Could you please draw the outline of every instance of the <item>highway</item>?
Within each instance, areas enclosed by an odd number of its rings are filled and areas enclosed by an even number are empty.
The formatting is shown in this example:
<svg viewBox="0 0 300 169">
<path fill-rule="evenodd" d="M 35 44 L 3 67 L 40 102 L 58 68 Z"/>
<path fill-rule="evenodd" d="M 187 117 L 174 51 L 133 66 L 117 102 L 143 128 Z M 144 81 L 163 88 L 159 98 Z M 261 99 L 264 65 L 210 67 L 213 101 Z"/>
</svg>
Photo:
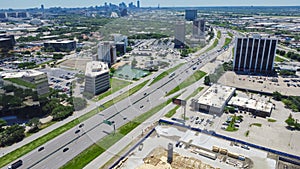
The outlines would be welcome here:
<svg viewBox="0 0 300 169">
<path fill-rule="evenodd" d="M 51 169 L 60 167 L 90 146 L 108 134 L 113 132 L 113 125 L 103 124 L 103 120 L 107 120 L 113 121 L 116 129 L 132 120 L 136 117 L 165 101 L 164 95 L 175 87 L 201 67 L 218 56 L 221 52 L 216 51 L 223 46 L 225 39 L 223 35 L 217 47 L 213 49 L 206 54 L 202 55 L 198 58 L 196 58 L 185 64 L 175 71 L 175 76 L 171 78 L 168 76 L 149 87 L 117 103 L 85 121 L 80 124 L 85 124 L 81 127 L 77 126 L 48 142 L 41 147 L 45 148 L 39 152 L 38 149 L 34 150 L 19 159 L 23 160 L 23 165 L 19 168 L 33 168 L 42 169 L 51 168 Z M 196 67 L 194 71 L 194 67 Z"/>
</svg>

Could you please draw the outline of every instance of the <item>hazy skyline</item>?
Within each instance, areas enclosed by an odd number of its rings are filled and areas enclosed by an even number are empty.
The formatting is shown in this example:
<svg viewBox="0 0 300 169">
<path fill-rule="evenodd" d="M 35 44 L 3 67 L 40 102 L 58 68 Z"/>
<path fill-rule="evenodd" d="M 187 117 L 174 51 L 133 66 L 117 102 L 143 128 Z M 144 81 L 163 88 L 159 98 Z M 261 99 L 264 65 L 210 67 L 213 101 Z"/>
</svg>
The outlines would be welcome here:
<svg viewBox="0 0 300 169">
<path fill-rule="evenodd" d="M 194 7 L 209 6 L 266 6 L 300 6 L 300 0 L 284 0 L 286 1 L 278 0 L 249 0 L 245 1 L 237 0 L 216 0 L 206 1 L 202 0 L 198 1 L 192 0 L 184 0 L 186 1 L 180 0 L 140 0 L 141 7 L 156 7 L 160 4 L 160 7 L 191 7 L 196 6 Z M 83 7 L 98 6 L 102 6 L 105 2 L 109 3 L 118 4 L 122 2 L 128 3 L 132 2 L 136 5 L 136 0 L 132 1 L 133 0 L 113 0 L 109 1 L 101 0 L 21 0 L 0 0 L 1 9 L 6 9 L 10 8 L 15 9 L 34 8 L 38 7 L 39 8 L 42 3 L 46 8 L 55 7 Z"/>
</svg>

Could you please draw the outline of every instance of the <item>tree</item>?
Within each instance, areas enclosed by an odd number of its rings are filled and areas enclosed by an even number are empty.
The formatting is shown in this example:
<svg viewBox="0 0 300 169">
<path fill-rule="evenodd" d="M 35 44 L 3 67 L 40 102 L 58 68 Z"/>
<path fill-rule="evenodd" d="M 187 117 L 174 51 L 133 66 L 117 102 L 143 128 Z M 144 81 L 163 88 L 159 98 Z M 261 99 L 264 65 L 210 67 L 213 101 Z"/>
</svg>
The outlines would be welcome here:
<svg viewBox="0 0 300 169">
<path fill-rule="evenodd" d="M 281 93 L 280 93 L 277 91 L 273 92 L 272 96 L 273 94 L 273 99 L 279 101 L 283 100 L 282 99 L 282 97 Z"/>
<path fill-rule="evenodd" d="M 291 127 L 294 126 L 295 120 L 292 116 L 292 114 L 290 114 L 287 120 L 284 121 L 288 124 L 287 125 Z"/>
<path fill-rule="evenodd" d="M 2 127 L 7 125 L 7 122 L 3 119 L 0 118 L 0 128 L 2 128 Z"/>
<path fill-rule="evenodd" d="M 87 104 L 87 101 L 84 99 L 79 97 L 75 97 L 73 100 L 73 103 L 75 111 L 77 111 L 81 110 L 85 108 Z"/>
<path fill-rule="evenodd" d="M 33 118 L 30 120 L 29 121 L 27 124 L 29 124 L 27 125 L 31 127 L 29 131 L 27 132 L 31 133 L 34 133 L 38 131 L 39 131 L 39 125 L 41 124 L 38 118 Z"/>
<path fill-rule="evenodd" d="M 210 82 L 210 77 L 209 76 L 205 76 L 204 83 L 206 85 L 210 85 L 211 81 Z"/>
</svg>

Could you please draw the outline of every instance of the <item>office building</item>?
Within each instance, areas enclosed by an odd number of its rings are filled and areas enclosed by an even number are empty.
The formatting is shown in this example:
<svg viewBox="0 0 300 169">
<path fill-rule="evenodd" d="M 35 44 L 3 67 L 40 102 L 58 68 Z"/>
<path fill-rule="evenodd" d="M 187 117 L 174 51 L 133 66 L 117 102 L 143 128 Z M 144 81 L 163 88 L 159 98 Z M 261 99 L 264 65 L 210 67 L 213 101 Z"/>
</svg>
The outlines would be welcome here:
<svg viewBox="0 0 300 169">
<path fill-rule="evenodd" d="M 98 45 L 98 54 L 96 60 L 97 61 L 101 61 L 107 63 L 110 68 L 115 62 L 116 60 L 116 47 L 114 43 L 113 42 L 103 41 L 105 42 L 100 42 Z"/>
<path fill-rule="evenodd" d="M 137 8 L 140 8 L 140 2 L 141 1 L 137 0 Z"/>
<path fill-rule="evenodd" d="M 116 51 L 122 54 L 125 54 L 126 53 L 126 49 L 128 45 L 128 37 L 124 35 L 120 34 L 113 34 L 114 40 L 114 42 L 116 46 Z"/>
<path fill-rule="evenodd" d="M 228 103 L 228 105 L 235 107 L 242 111 L 250 112 L 255 115 L 262 117 L 270 117 L 271 114 L 273 109 L 273 104 L 271 103 L 259 100 L 251 99 L 237 96 L 232 98 L 231 99 Z"/>
<path fill-rule="evenodd" d="M 7 85 L 12 85 L 25 89 L 31 89 L 35 91 L 37 91 L 38 95 L 42 95 L 48 93 L 49 91 L 49 87 L 47 74 L 46 73 L 35 70 L 25 70 L 27 71 L 14 72 L 6 73 L 2 73 L 1 75 L 4 81 L 4 84 Z"/>
<path fill-rule="evenodd" d="M 183 21 L 179 21 L 181 22 L 177 22 L 175 25 L 175 38 L 174 40 L 175 46 L 173 47 L 178 48 L 183 48 L 185 45 L 185 22 Z"/>
<path fill-rule="evenodd" d="M 232 97 L 235 92 L 236 89 L 232 87 L 219 85 L 220 84 L 214 84 L 202 95 L 196 100 L 197 99 L 192 99 L 192 101 L 191 106 L 194 111 L 202 111 L 206 113 L 221 115 L 222 114 L 225 107 L 225 106 Z"/>
<path fill-rule="evenodd" d="M 109 89 L 110 88 L 109 73 L 109 69 L 107 63 L 96 61 L 90 61 L 92 62 L 88 62 L 86 66 L 85 79 L 85 92 L 91 93 L 95 95 L 99 94 Z"/>
<path fill-rule="evenodd" d="M 197 10 L 185 10 L 185 19 L 188 21 L 194 21 L 197 17 Z"/>
<path fill-rule="evenodd" d="M 72 40 L 51 40 L 53 41 L 44 42 L 44 47 L 46 51 L 59 52 L 68 52 L 72 51 L 76 49 L 76 41 Z"/>
<path fill-rule="evenodd" d="M 246 38 L 236 38 L 235 41 L 234 61 L 233 68 L 234 71 L 248 72 L 265 73 L 269 73 L 273 71 L 274 69 L 274 62 L 276 51 L 277 42 L 278 40 L 277 39 L 265 38 L 260 38 L 248 37 Z"/>
<path fill-rule="evenodd" d="M 193 37 L 196 38 L 204 38 L 205 36 L 205 20 L 201 19 L 197 19 L 193 21 Z"/>
<path fill-rule="evenodd" d="M 13 49 L 13 48 L 16 43 L 14 36 L 15 35 L 10 35 L 0 34 L 0 52 L 6 52 Z"/>
</svg>

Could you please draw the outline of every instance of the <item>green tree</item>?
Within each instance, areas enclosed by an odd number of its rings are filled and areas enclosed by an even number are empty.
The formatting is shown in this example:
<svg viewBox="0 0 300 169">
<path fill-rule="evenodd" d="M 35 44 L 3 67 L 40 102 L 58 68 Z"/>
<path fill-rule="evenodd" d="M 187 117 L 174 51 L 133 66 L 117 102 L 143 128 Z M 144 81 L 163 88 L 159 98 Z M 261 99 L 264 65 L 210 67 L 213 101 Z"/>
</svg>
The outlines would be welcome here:
<svg viewBox="0 0 300 169">
<path fill-rule="evenodd" d="M 277 91 L 273 92 L 272 96 L 273 94 L 273 99 L 279 101 L 281 101 L 282 97 L 281 93 L 280 93 Z"/>
<path fill-rule="evenodd" d="M 211 81 L 210 82 L 210 77 L 209 76 L 205 76 L 204 83 L 206 85 L 210 85 Z"/>
<path fill-rule="evenodd" d="M 73 103 L 75 111 L 77 111 L 81 110 L 85 108 L 87 104 L 87 102 L 84 98 L 76 97 L 74 98 L 73 99 Z"/>
</svg>

